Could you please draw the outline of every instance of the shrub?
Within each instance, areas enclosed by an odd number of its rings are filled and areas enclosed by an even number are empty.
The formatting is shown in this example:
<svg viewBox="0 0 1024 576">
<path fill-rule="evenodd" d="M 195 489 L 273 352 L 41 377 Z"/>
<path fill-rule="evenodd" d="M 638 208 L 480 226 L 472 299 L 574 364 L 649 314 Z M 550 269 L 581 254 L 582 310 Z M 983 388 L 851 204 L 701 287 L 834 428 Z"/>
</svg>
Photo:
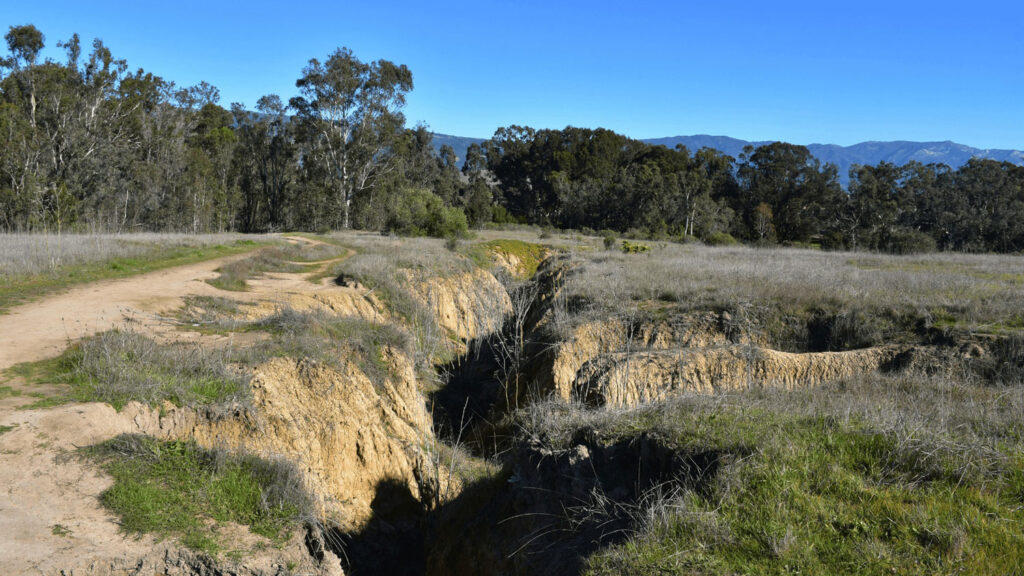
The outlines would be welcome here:
<svg viewBox="0 0 1024 576">
<path fill-rule="evenodd" d="M 614 233 L 608 232 L 603 237 L 603 245 L 606 250 L 610 250 L 616 245 L 617 239 Z"/>
<path fill-rule="evenodd" d="M 714 232 L 705 239 L 705 244 L 712 246 L 734 246 L 739 244 L 739 241 L 734 238 L 731 234 L 724 232 Z"/>
<path fill-rule="evenodd" d="M 644 253 L 649 252 L 650 248 L 648 245 L 643 244 L 636 242 L 631 242 L 628 240 L 623 240 L 622 245 L 622 251 L 627 254 Z"/>
<path fill-rule="evenodd" d="M 937 244 L 933 237 L 927 234 L 916 230 L 901 228 L 893 231 L 889 236 L 885 245 L 888 252 L 894 254 L 915 254 L 936 252 L 937 248 Z"/>
<path fill-rule="evenodd" d="M 831 231 L 822 235 L 820 245 L 822 250 L 833 251 L 843 250 L 847 248 L 845 236 L 841 232 L 835 231 Z"/>
<path fill-rule="evenodd" d="M 388 215 L 385 230 L 407 236 L 429 236 L 441 238 L 454 237 L 465 237 L 468 232 L 468 224 L 465 214 L 458 208 L 445 206 L 441 198 L 427 190 L 412 188 L 402 190 Z"/>
</svg>

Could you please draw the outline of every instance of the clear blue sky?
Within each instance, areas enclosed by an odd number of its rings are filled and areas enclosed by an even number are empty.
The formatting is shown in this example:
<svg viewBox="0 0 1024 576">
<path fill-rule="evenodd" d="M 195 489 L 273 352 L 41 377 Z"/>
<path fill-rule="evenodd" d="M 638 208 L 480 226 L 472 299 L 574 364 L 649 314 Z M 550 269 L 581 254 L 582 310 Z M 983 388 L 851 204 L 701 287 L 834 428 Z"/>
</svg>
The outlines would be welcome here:
<svg viewBox="0 0 1024 576">
<path fill-rule="evenodd" d="M 869 140 L 952 140 L 977 147 L 1024 149 L 1024 3 L 1017 0 L 957 2 L 849 1 L 788 2 L 784 0 L 718 2 L 521 0 L 426 2 L 232 2 L 181 0 L 170 2 L 0 0 L 0 25 L 33 23 L 45 33 L 50 56 L 59 57 L 55 43 L 78 31 L 85 47 L 97 36 L 133 68 L 142 67 L 183 86 L 205 80 L 221 88 L 223 106 L 238 100 L 251 107 L 262 94 L 294 95 L 294 81 L 309 58 L 323 58 L 336 47 L 347 46 L 362 60 L 387 59 L 410 66 L 416 83 L 405 112 L 410 123 L 423 122 L 436 132 L 488 138 L 497 127 L 515 123 L 539 128 L 604 127 L 638 138 L 707 133 L 753 140 L 848 144 Z"/>
</svg>

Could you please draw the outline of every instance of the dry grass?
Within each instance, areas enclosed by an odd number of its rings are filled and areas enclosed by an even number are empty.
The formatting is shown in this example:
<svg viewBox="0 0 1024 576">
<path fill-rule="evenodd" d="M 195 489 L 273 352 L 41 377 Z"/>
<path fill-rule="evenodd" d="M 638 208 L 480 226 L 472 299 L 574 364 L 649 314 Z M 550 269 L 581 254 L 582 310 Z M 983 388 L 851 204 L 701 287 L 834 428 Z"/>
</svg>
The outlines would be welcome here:
<svg viewBox="0 0 1024 576">
<path fill-rule="evenodd" d="M 838 311 L 859 309 L 871 314 L 910 315 L 936 326 L 950 326 L 973 331 L 1000 331 L 1024 328 L 1024 259 L 1015 256 L 948 254 L 917 256 L 888 256 L 858 253 L 842 253 L 795 249 L 715 248 L 690 245 L 654 244 L 649 254 L 625 254 L 617 252 L 579 252 L 576 261 L 581 265 L 567 282 L 569 295 L 583 296 L 602 313 L 619 310 L 627 303 L 641 301 L 673 302 L 686 309 L 715 309 L 736 311 L 829 309 Z"/>
<path fill-rule="evenodd" d="M 335 268 L 339 273 L 344 272 L 359 278 L 369 278 L 390 276 L 398 269 L 406 269 L 425 272 L 432 275 L 447 276 L 473 270 L 475 266 L 472 261 L 447 248 L 444 240 L 419 237 L 412 238 L 404 237 L 382 236 L 378 234 L 354 232 L 336 232 L 327 236 L 330 240 L 354 249 L 357 253 Z"/>
<path fill-rule="evenodd" d="M 190 248 L 229 244 L 244 239 L 259 239 L 237 234 L 181 234 L 163 233 L 58 235 L 46 234 L 0 233 L 0 278 L 51 273 L 76 265 L 108 261 L 120 258 L 138 258 L 152 255 L 155 251 L 177 248 Z"/>
<path fill-rule="evenodd" d="M 248 375 L 232 367 L 229 350 L 213 349 L 194 344 L 163 345 L 140 333 L 122 330 L 104 332 L 75 344 L 57 358 L 15 366 L 11 371 L 31 381 L 66 384 L 70 387 L 66 394 L 44 400 L 36 405 L 43 406 L 73 401 L 85 402 L 96 401 L 108 403 L 119 409 L 132 400 L 156 406 L 167 401 L 179 406 L 214 406 L 232 404 L 248 405 L 251 399 Z"/>
<path fill-rule="evenodd" d="M 39 298 L 75 285 L 106 279 L 126 277 L 168 267 L 188 264 L 252 250 L 257 246 L 257 241 L 267 241 L 268 237 L 231 234 L 197 235 L 171 234 L 87 235 L 0 234 L 0 313 L 14 305 Z"/>
</svg>

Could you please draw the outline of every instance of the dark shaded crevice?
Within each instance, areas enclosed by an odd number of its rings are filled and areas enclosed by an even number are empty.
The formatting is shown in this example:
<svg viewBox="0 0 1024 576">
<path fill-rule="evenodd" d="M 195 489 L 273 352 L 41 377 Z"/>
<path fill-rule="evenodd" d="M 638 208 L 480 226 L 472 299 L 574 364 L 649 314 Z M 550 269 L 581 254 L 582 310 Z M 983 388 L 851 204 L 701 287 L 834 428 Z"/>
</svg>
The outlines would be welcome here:
<svg viewBox="0 0 1024 576">
<path fill-rule="evenodd" d="M 646 434 L 612 441 L 602 441 L 592 429 L 578 430 L 567 448 L 554 449 L 537 442 L 522 444 L 507 459 L 505 472 L 497 477 L 485 479 L 470 486 L 433 516 L 427 559 L 428 574 L 534 574 L 569 575 L 581 573 L 587 558 L 600 548 L 623 541 L 632 534 L 639 513 L 655 490 L 668 495 L 684 489 L 709 498 L 720 468 L 737 455 L 714 450 L 682 453 L 659 439 Z"/>
<path fill-rule="evenodd" d="M 494 439 L 487 431 L 496 415 L 496 407 L 503 401 L 504 385 L 501 379 L 501 366 L 492 339 L 486 339 L 471 344 L 468 353 L 439 368 L 438 372 L 444 376 L 444 385 L 438 390 L 430 394 L 428 401 L 435 431 L 440 439 L 451 445 L 458 444 L 477 455 L 483 455 L 491 451 L 489 447 L 493 445 Z"/>
<path fill-rule="evenodd" d="M 323 544 L 306 542 L 316 558 L 316 546 L 325 546 L 341 559 L 346 576 L 422 576 L 425 572 L 425 545 L 424 531 L 425 511 L 422 504 L 416 499 L 404 483 L 394 480 L 386 480 L 377 485 L 374 499 L 371 504 L 372 516 L 363 529 L 357 532 L 345 532 L 336 528 L 327 529 L 323 534 Z M 324 556 L 320 551 L 319 558 Z"/>
</svg>

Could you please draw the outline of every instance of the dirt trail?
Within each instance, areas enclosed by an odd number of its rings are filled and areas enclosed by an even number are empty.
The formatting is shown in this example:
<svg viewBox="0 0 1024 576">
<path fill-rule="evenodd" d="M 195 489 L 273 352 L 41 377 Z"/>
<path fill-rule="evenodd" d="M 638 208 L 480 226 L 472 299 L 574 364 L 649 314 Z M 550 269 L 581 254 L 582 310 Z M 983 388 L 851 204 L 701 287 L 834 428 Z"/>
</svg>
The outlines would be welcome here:
<svg viewBox="0 0 1024 576">
<path fill-rule="evenodd" d="M 99 497 L 111 481 L 92 464 L 75 457 L 74 449 L 111 438 L 120 433 L 137 431 L 133 422 L 103 403 L 73 404 L 48 409 L 16 410 L 33 399 L 20 395 L 0 401 L 0 461 L 0 574 L 126 574 L 143 567 L 145 555 L 153 556 L 158 545 L 152 538 L 135 538 L 120 534 L 116 518 L 100 506 Z M 216 269 L 232 261 L 249 257 L 248 253 L 154 272 L 125 279 L 104 281 L 73 288 L 67 292 L 15 308 L 0 317 L 0 372 L 18 363 L 56 357 L 71 341 L 126 324 L 153 335 L 181 340 L 201 337 L 194 331 L 179 331 L 164 317 L 180 306 L 185 295 L 225 296 L 246 301 L 301 289 L 301 275 L 273 274 L 256 282 L 252 292 L 237 293 L 220 291 L 204 281 L 217 276 Z M 307 292 L 329 289 L 306 282 Z"/>
<path fill-rule="evenodd" d="M 0 317 L 0 372 L 20 362 L 34 361 L 58 355 L 67 347 L 69 342 L 125 324 L 127 319 L 150 320 L 180 305 L 185 295 L 220 295 L 224 293 L 204 282 L 216 276 L 215 269 L 229 262 L 247 257 L 250 254 L 242 254 L 154 272 L 122 279 L 97 282 L 73 288 L 67 292 L 38 301 L 16 307 Z"/>
</svg>

